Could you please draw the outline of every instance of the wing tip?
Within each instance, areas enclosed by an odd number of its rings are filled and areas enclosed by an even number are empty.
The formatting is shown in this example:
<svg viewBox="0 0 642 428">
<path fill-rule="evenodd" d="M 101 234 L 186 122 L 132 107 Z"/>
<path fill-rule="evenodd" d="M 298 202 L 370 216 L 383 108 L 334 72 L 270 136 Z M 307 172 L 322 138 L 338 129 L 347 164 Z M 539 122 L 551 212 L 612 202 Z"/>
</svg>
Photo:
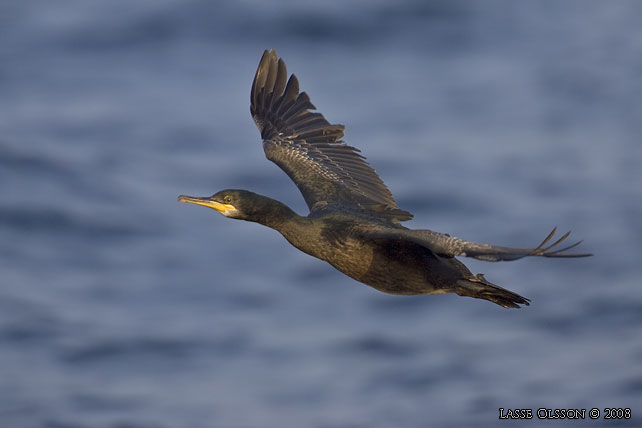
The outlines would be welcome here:
<svg viewBox="0 0 642 428">
<path fill-rule="evenodd" d="M 300 123 L 308 121 L 312 110 L 317 110 L 316 106 L 312 103 L 308 94 L 300 89 L 299 81 L 295 74 L 287 75 L 287 68 L 283 58 L 279 58 L 275 49 L 265 49 L 259 62 L 252 84 L 250 94 L 250 111 L 261 132 L 262 136 L 274 132 L 286 132 L 298 136 Z M 334 143 L 342 138 L 344 134 L 344 125 L 338 124 L 330 124 L 321 113 L 316 112 L 323 123 L 317 123 L 317 129 L 327 129 L 326 142 Z M 306 133 L 312 129 L 305 129 Z"/>
</svg>

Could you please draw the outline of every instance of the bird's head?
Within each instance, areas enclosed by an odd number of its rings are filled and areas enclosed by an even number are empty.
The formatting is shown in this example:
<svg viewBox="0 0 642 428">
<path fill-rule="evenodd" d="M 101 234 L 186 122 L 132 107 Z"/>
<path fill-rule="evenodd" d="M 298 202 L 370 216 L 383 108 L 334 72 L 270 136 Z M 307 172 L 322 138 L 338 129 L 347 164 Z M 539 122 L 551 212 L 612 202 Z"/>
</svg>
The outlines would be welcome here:
<svg viewBox="0 0 642 428">
<path fill-rule="evenodd" d="M 282 219 L 294 213 L 285 205 L 275 200 L 246 190 L 227 189 L 218 192 L 210 197 L 196 197 L 181 195 L 178 197 L 178 201 L 200 205 L 213 209 L 227 217 L 266 224 Z"/>
</svg>

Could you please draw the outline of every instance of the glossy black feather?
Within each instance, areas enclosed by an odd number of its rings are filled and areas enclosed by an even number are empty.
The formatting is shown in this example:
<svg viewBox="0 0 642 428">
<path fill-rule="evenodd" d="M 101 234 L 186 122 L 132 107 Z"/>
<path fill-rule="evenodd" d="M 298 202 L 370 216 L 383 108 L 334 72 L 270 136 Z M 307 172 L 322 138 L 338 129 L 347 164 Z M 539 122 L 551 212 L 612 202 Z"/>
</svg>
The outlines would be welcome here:
<svg viewBox="0 0 642 428">
<path fill-rule="evenodd" d="M 344 134 L 344 126 L 329 123 L 321 113 L 310 111 L 316 109 L 305 92 L 300 92 L 297 78 L 293 74 L 287 79 L 287 69 L 282 59 L 278 59 L 275 50 L 266 50 L 259 64 L 251 89 L 251 113 L 260 131 L 266 157 L 283 169 L 299 188 L 311 211 L 320 205 L 337 204 L 354 206 L 370 210 L 398 221 L 412 219 L 412 214 L 399 209 L 391 193 L 377 174 L 368 164 L 356 148 L 345 144 L 341 139 Z"/>
</svg>

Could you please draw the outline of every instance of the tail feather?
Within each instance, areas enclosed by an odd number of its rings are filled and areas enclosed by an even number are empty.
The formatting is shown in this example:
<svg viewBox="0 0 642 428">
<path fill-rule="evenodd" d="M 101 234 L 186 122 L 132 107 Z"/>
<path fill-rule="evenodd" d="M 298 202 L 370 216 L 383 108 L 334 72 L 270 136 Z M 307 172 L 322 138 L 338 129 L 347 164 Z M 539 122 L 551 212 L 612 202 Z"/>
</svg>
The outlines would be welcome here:
<svg viewBox="0 0 642 428">
<path fill-rule="evenodd" d="M 505 308 L 520 308 L 519 304 L 529 306 L 530 300 L 526 298 L 487 281 L 481 273 L 477 275 L 457 281 L 457 286 L 454 290 L 458 295 L 488 300 Z"/>
</svg>

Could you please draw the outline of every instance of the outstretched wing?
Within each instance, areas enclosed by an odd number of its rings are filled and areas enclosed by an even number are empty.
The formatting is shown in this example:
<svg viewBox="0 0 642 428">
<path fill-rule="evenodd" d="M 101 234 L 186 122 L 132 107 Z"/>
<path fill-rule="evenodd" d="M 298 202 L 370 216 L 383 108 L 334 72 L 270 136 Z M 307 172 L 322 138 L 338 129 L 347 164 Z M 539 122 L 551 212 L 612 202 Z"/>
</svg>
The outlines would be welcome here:
<svg viewBox="0 0 642 428">
<path fill-rule="evenodd" d="M 402 221 L 412 218 L 412 214 L 399 209 L 390 192 L 374 170 L 368 164 L 358 149 L 345 144 L 341 139 L 344 134 L 344 125 L 330 124 L 321 113 L 309 111 L 315 109 L 306 92 L 300 92 L 297 78 L 293 74 L 287 80 L 287 70 L 283 59 L 278 59 L 275 50 L 266 50 L 261 59 L 252 85 L 250 110 L 254 120 L 260 130 L 266 157 L 285 171 L 298 187 L 311 211 L 329 205 L 351 205 Z"/>
<path fill-rule="evenodd" d="M 540 245 L 534 248 L 515 248 L 483 244 L 467 241 L 449 235 L 427 230 L 389 229 L 385 231 L 366 232 L 365 238 L 377 239 L 385 237 L 410 240 L 427 248 L 439 255 L 449 257 L 459 256 L 470 257 L 486 261 L 510 261 L 529 256 L 554 257 L 559 258 L 582 257 L 593 256 L 589 253 L 568 253 L 567 251 L 579 245 L 582 240 L 562 248 L 557 247 L 570 235 L 570 231 L 565 234 L 550 245 L 546 246 L 551 240 L 557 231 L 556 226 Z"/>
</svg>

